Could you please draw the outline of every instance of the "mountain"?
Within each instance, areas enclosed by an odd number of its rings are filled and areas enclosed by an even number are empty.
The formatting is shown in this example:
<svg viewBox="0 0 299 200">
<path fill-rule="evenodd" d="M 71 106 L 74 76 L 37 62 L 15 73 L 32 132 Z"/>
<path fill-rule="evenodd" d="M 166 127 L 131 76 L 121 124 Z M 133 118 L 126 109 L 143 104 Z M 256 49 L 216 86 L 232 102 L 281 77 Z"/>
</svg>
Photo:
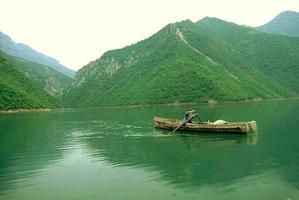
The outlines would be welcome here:
<svg viewBox="0 0 299 200">
<path fill-rule="evenodd" d="M 30 47 L 24 44 L 15 43 L 9 36 L 1 32 L 0 33 L 0 50 L 1 50 L 10 55 L 18 57 L 38 63 L 46 65 L 62 73 L 71 78 L 75 77 L 75 71 L 69 69 L 62 65 L 56 60 L 55 59 L 45 55 L 36 51 Z"/>
<path fill-rule="evenodd" d="M 284 35 L 288 36 L 299 37 L 299 14 L 298 12 L 290 11 L 284 11 L 278 15 L 273 19 L 269 22 L 264 25 L 257 27 L 256 29 L 264 32 L 277 34 Z"/>
<path fill-rule="evenodd" d="M 19 109 L 45 108 L 53 108 L 59 105 L 55 99 L 47 94 L 47 93 L 40 88 L 33 82 L 22 74 L 15 66 L 11 61 L 11 57 L 2 51 L 0 51 L 0 110 Z"/>
<path fill-rule="evenodd" d="M 61 73 L 46 65 L 41 64 L 32 62 L 18 57 L 10 56 L 10 62 L 24 75 L 31 80 L 45 91 L 52 96 L 57 97 L 62 96 L 65 89 L 69 87 L 71 84 L 73 79 Z"/>
<path fill-rule="evenodd" d="M 223 21 L 219 19 L 207 17 L 195 23 L 188 20 L 168 25 L 152 36 L 133 45 L 120 49 L 108 51 L 99 58 L 79 70 L 71 87 L 66 93 L 65 98 L 72 106 L 128 105 L 141 104 L 153 104 L 207 101 L 211 99 L 219 101 L 235 101 L 253 99 L 266 99 L 288 97 L 298 97 L 299 87 L 299 38 L 288 37 L 260 32 L 250 27 L 241 26 Z"/>
</svg>

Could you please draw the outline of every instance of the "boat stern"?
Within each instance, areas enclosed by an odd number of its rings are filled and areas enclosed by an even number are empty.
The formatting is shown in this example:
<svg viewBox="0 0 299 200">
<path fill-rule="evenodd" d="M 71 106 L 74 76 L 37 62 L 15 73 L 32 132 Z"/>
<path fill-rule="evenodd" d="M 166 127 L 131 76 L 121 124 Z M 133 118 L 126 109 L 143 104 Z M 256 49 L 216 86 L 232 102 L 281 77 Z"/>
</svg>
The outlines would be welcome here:
<svg viewBox="0 0 299 200">
<path fill-rule="evenodd" d="M 246 129 L 247 133 L 249 133 L 257 132 L 257 126 L 256 121 L 249 121 L 251 122 L 247 122 L 246 127 L 247 131 Z"/>
</svg>

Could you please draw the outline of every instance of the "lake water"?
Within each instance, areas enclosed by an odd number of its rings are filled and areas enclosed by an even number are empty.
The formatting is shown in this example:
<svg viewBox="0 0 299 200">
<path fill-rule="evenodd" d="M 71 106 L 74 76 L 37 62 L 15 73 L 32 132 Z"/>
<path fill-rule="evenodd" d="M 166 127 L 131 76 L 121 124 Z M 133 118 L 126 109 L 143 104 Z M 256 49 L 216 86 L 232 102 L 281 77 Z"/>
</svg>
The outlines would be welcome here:
<svg viewBox="0 0 299 200">
<path fill-rule="evenodd" d="M 18 199 L 22 200 L 49 199 L 54 200 L 77 199 L 128 199 L 132 200 L 149 199 L 207 199 L 284 200 L 292 200 L 299 199 L 299 101 L 275 101 L 255 103 L 179 106 L 163 106 L 120 108 L 99 108 L 62 110 L 49 112 L 29 113 L 0 114 L 0 200 Z M 241 135 L 211 135 L 207 134 L 195 135 L 178 134 L 170 135 L 168 131 L 154 129 L 152 120 L 154 116 L 181 118 L 186 109 L 191 107 L 198 110 L 203 119 L 213 121 L 219 119 L 230 121 L 242 121 L 257 120 L 258 130 L 257 134 Z"/>
</svg>

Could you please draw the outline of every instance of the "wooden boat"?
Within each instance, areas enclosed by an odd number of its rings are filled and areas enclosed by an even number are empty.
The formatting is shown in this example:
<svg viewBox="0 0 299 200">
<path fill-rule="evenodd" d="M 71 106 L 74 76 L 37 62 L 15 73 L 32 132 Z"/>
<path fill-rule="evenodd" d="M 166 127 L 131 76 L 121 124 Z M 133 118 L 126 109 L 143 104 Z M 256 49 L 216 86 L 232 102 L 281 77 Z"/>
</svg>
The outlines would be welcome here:
<svg viewBox="0 0 299 200">
<path fill-rule="evenodd" d="M 188 123 L 180 127 L 179 126 L 183 124 L 183 120 L 165 118 L 157 117 L 156 116 L 153 120 L 155 124 L 155 127 L 158 128 L 164 129 L 173 130 L 179 127 L 177 130 L 180 131 L 193 131 L 200 132 L 231 133 L 244 134 L 252 132 L 254 132 L 257 130 L 257 126 L 255 121 L 245 122 L 225 122 L 222 124 L 217 124 L 210 122 Z"/>
</svg>

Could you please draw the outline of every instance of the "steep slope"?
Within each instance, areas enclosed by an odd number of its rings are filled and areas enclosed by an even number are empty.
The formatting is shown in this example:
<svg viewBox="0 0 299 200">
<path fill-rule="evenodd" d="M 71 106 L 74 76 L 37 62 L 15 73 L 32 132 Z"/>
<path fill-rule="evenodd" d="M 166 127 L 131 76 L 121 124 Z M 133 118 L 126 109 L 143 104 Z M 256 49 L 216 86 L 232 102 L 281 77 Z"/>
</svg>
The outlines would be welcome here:
<svg viewBox="0 0 299 200">
<path fill-rule="evenodd" d="M 57 97 L 62 96 L 64 90 L 70 86 L 72 82 L 71 78 L 45 65 L 33 62 L 20 58 L 6 55 L 9 57 L 10 62 L 24 75 L 31 80 L 40 87 L 44 89 L 46 92 L 52 96 Z"/>
<path fill-rule="evenodd" d="M 263 25 L 256 28 L 257 30 L 269 33 L 271 33 L 289 36 L 298 37 L 299 37 L 299 14 L 298 12 L 290 11 L 284 11 L 278 15 L 273 19 L 269 22 Z"/>
<path fill-rule="evenodd" d="M 188 20 L 178 23 L 170 24 L 151 37 L 136 44 L 120 49 L 107 52 L 99 59 L 90 63 L 78 72 L 76 78 L 66 96 L 71 105 L 76 106 L 118 105 L 147 104 L 206 101 L 210 99 L 223 100 L 238 100 L 262 98 L 274 98 L 298 96 L 299 89 L 298 72 L 299 57 L 297 53 L 299 46 L 299 39 L 279 36 L 259 32 L 254 29 L 237 25 L 213 18 L 206 18 L 194 24 Z"/>
<path fill-rule="evenodd" d="M 11 63 L 8 55 L 1 51 L 0 52 L 0 110 L 19 109 L 45 108 L 53 108 L 58 106 L 56 100 L 48 95 L 20 72 L 16 69 L 14 65 Z"/>
<path fill-rule="evenodd" d="M 298 94 L 299 92 L 299 74 L 299 55 L 296 53 L 299 49 L 299 38 L 293 38 L 259 32 L 249 27 L 243 27 L 214 18 L 205 18 L 197 23 L 197 32 L 208 35 L 214 43 L 217 43 L 218 47 L 212 47 L 204 48 L 201 43 L 198 48 L 202 48 L 206 53 L 211 55 L 212 58 L 217 59 L 219 63 L 223 63 L 232 69 L 236 68 L 260 83 L 281 95 L 286 96 L 290 95 L 289 90 Z M 192 42 L 196 45 L 198 43 L 194 38 Z"/>
<path fill-rule="evenodd" d="M 62 73 L 71 78 L 75 77 L 75 71 L 72 70 L 62 65 L 56 60 L 55 59 L 45 55 L 36 51 L 30 47 L 24 44 L 15 43 L 10 37 L 5 34 L 1 32 L 0 33 L 0 50 L 1 50 L 10 55 L 18 57 L 34 62 L 46 65 Z"/>
</svg>

